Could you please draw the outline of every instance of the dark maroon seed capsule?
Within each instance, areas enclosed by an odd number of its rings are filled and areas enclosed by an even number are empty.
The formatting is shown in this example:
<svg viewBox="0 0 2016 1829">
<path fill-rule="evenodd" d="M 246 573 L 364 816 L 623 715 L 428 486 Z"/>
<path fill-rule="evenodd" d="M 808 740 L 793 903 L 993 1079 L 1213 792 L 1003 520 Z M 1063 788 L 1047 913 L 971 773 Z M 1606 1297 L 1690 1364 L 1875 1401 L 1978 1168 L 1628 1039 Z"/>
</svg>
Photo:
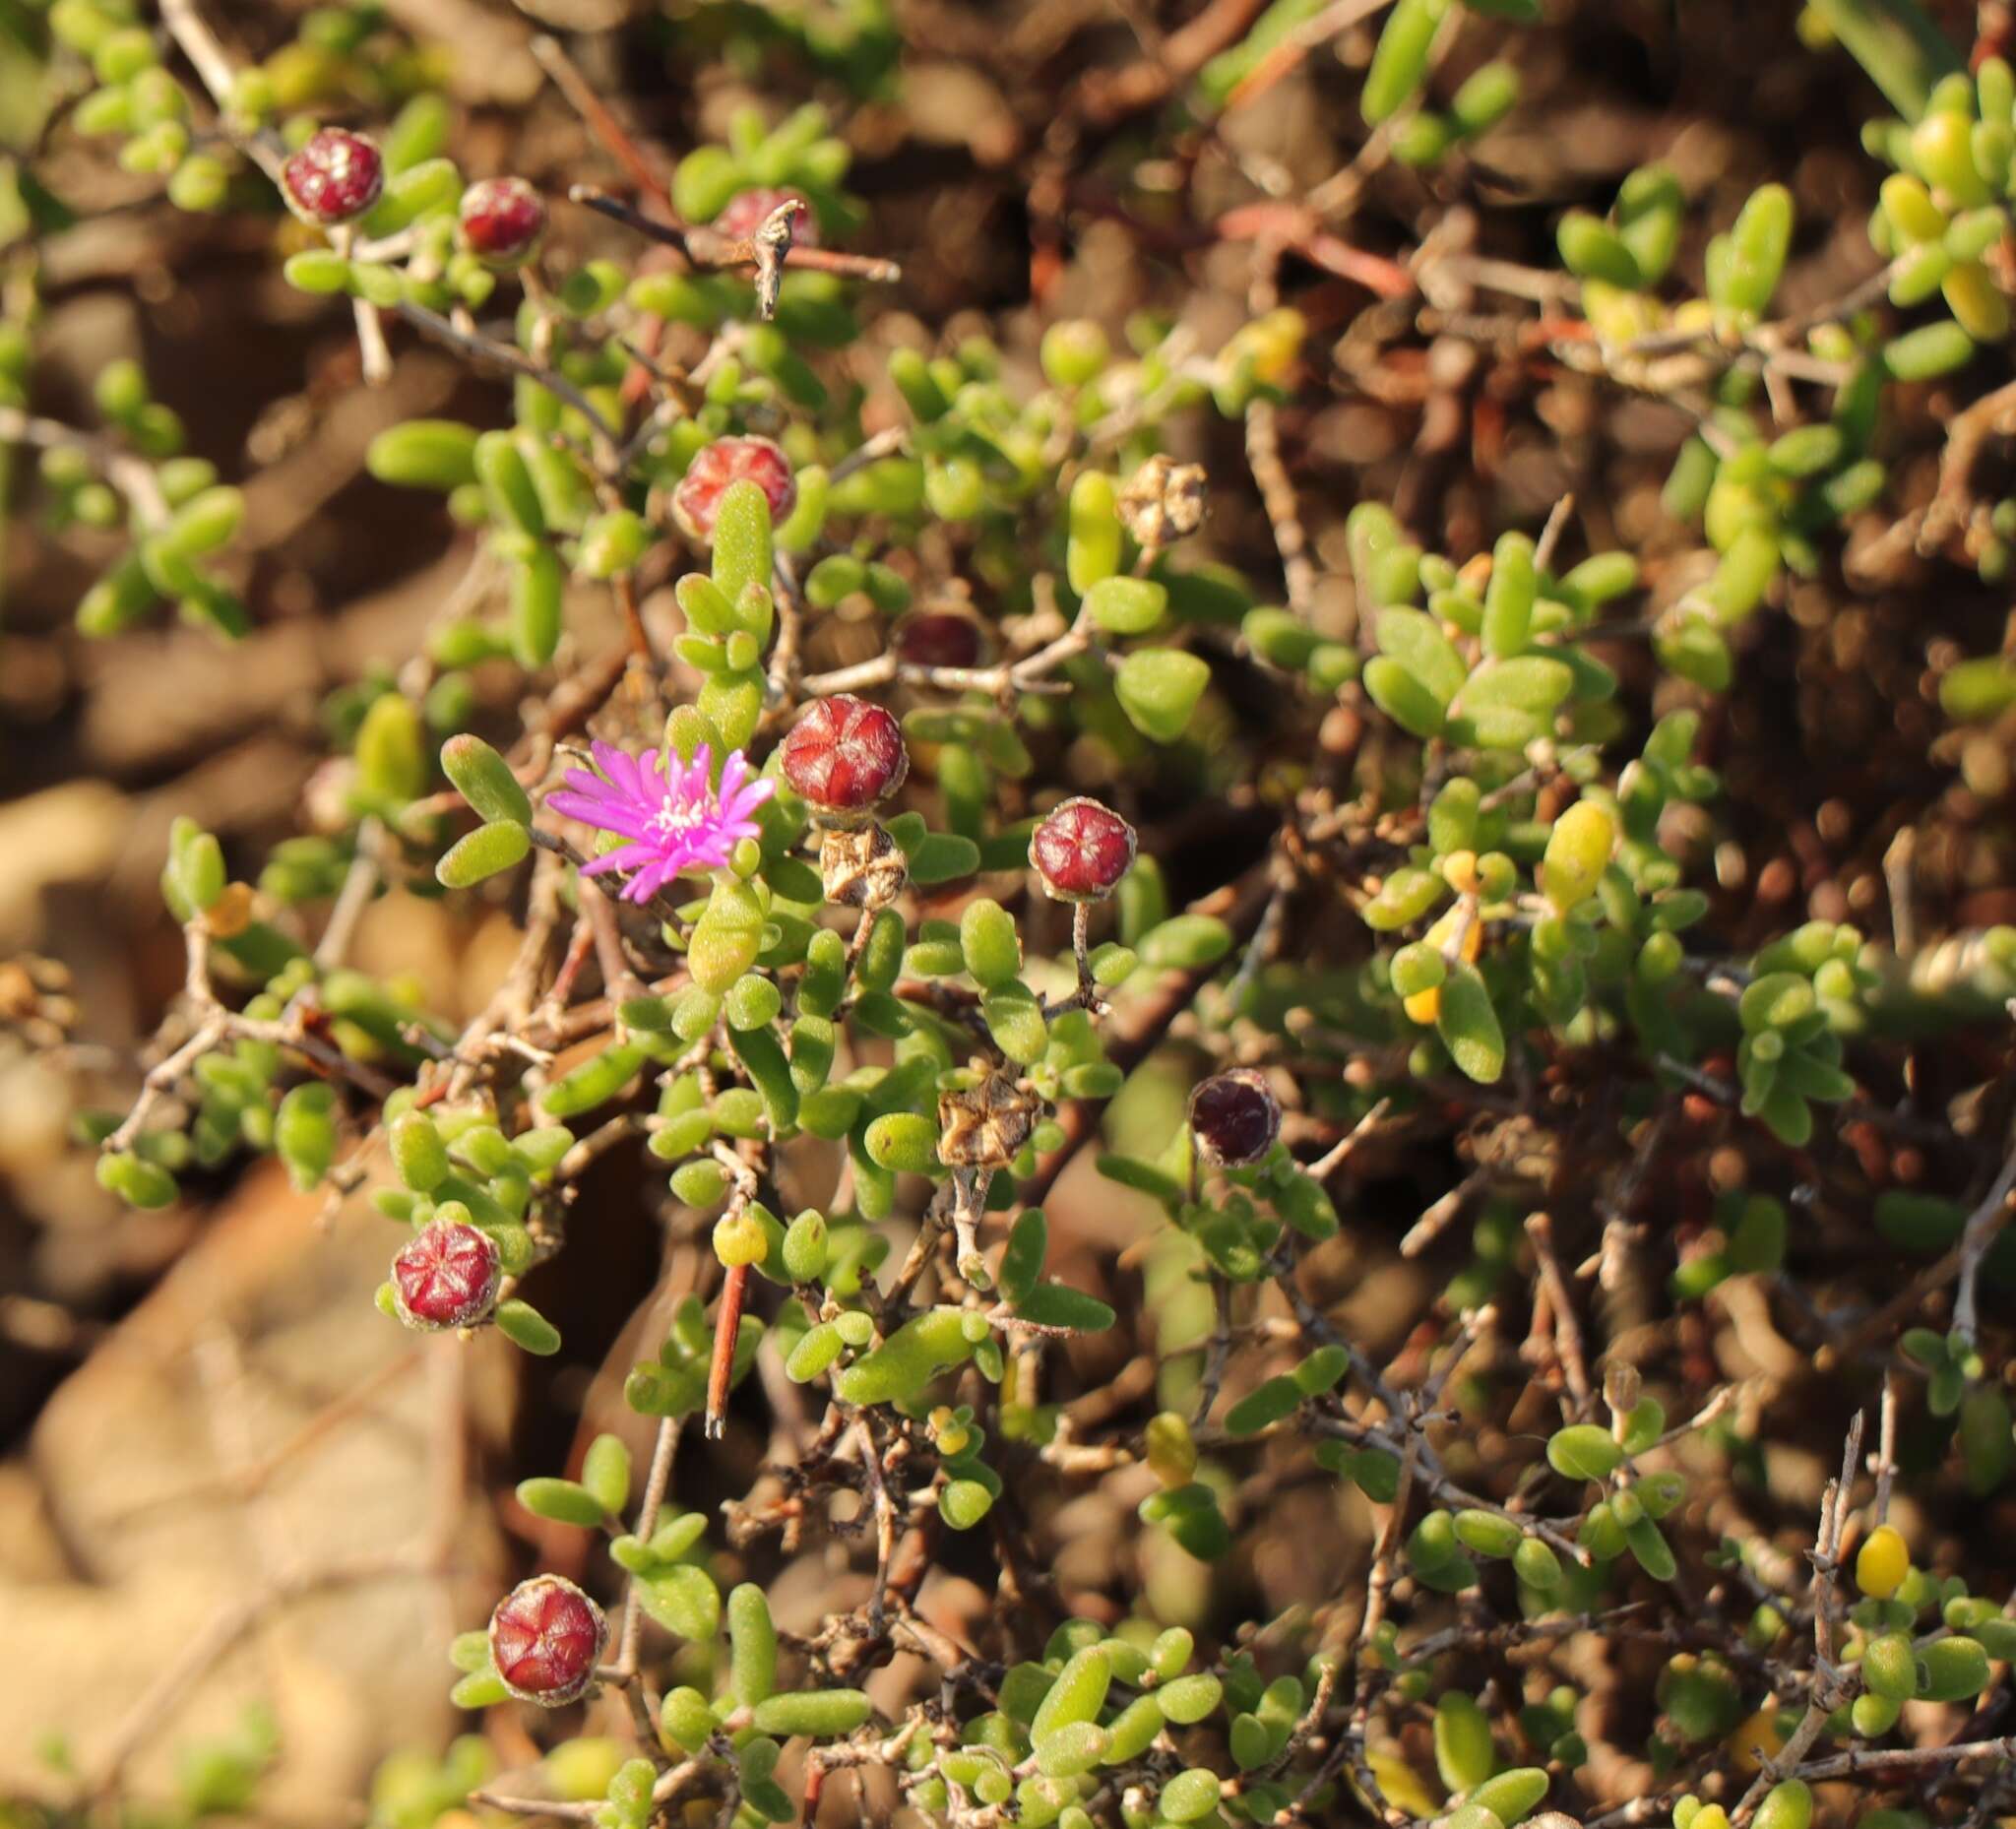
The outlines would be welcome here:
<svg viewBox="0 0 2016 1829">
<path fill-rule="evenodd" d="M 1203 1081 L 1192 1093 L 1188 1113 L 1190 1126 L 1204 1160 L 1219 1167 L 1237 1167 L 1257 1162 L 1270 1151 L 1280 1130 L 1281 1108 L 1262 1075 L 1250 1069 L 1233 1069 Z"/>
<path fill-rule="evenodd" d="M 474 1227 L 450 1221 L 435 1221 L 416 1232 L 393 1260 L 392 1275 L 401 1316 L 409 1325 L 425 1329 L 446 1329 L 470 1326 L 487 1316 L 496 1298 L 500 1278 L 499 1254 L 492 1238 Z"/>
<path fill-rule="evenodd" d="M 486 265 L 503 268 L 519 266 L 535 252 L 547 224 L 546 205 L 534 187 L 522 178 L 508 176 L 483 180 L 468 187 L 460 205 L 460 226 L 465 245 Z"/>
<path fill-rule="evenodd" d="M 370 140 L 339 128 L 321 128 L 283 167 L 283 191 L 294 212 L 309 221 L 324 227 L 343 225 L 366 214 L 382 194 L 384 179 L 383 162 L 377 148 Z"/>
<path fill-rule="evenodd" d="M 722 496 L 734 481 L 748 479 L 758 483 L 768 500 L 773 526 L 788 518 L 796 500 L 796 485 L 790 463 L 782 448 L 767 438 L 746 436 L 718 438 L 698 452 L 672 493 L 673 512 L 683 530 L 696 541 L 711 541 Z"/>
<path fill-rule="evenodd" d="M 831 813 L 859 814 L 897 790 L 908 773 L 907 751 L 898 722 L 887 710 L 851 695 L 837 694 L 810 705 L 786 737 L 783 749 L 783 771 L 791 788 L 809 802 Z"/>
<path fill-rule="evenodd" d="M 580 1697 L 592 1684 L 607 1634 L 603 1610 L 574 1583 L 556 1575 L 540 1575 L 519 1584 L 494 1609 L 488 1630 L 492 1665 L 514 1697 L 547 1707 L 559 1707 Z"/>
<path fill-rule="evenodd" d="M 923 611 L 906 618 L 895 634 L 899 660 L 913 665 L 967 668 L 977 666 L 984 657 L 984 637 L 976 619 L 956 611 Z"/>
<path fill-rule="evenodd" d="M 791 222 L 793 244 L 802 247 L 820 246 L 817 224 L 808 200 L 802 192 L 790 188 L 757 187 L 737 193 L 716 218 L 712 225 L 717 232 L 725 237 L 744 239 L 752 237 L 775 211 L 788 201 L 796 201 L 803 206 Z"/>
<path fill-rule="evenodd" d="M 1047 893 L 1055 899 L 1074 902 L 1102 901 L 1109 896 L 1135 860 L 1137 839 L 1133 828 L 1119 815 L 1094 798 L 1076 797 L 1063 802 L 1042 820 L 1033 833 L 1029 856 Z"/>
</svg>

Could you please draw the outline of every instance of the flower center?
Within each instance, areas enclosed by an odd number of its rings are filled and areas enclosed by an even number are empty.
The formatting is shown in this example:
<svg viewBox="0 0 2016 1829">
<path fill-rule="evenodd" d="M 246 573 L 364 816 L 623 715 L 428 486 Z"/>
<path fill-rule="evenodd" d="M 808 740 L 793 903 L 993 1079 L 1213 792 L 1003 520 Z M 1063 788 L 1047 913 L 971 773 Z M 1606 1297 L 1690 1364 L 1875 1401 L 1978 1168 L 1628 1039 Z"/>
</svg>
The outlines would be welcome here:
<svg viewBox="0 0 2016 1829">
<path fill-rule="evenodd" d="M 660 806 L 651 821 L 652 829 L 663 838 L 669 839 L 687 834 L 706 821 L 709 806 L 704 798 L 666 798 Z"/>
</svg>

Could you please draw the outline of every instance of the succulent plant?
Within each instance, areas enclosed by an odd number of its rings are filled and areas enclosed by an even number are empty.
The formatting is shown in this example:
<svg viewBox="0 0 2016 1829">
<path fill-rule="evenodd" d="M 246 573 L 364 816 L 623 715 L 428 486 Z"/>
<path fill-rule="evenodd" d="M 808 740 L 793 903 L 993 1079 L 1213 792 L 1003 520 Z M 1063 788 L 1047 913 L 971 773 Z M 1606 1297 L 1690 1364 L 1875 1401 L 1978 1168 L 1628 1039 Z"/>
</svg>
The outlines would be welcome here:
<svg viewBox="0 0 2016 1829">
<path fill-rule="evenodd" d="M 1973 649 L 2016 557 L 2005 391 L 2016 78 L 1985 36 L 1970 68 L 1914 6 L 1815 0 L 1770 90 L 1858 62 L 1898 111 L 1789 173 L 1770 136 L 1673 135 L 1672 157 L 1545 190 L 1490 151 L 1508 118 L 1539 143 L 1581 39 L 1518 50 L 1528 0 L 1404 0 L 1135 10 L 1150 53 L 973 125 L 974 184 L 1015 181 L 982 232 L 934 196 L 902 246 L 904 158 L 877 157 L 874 209 L 845 188 L 854 151 L 902 144 L 911 20 L 883 4 L 668 9 L 618 29 L 606 68 L 707 67 L 700 94 L 817 92 L 820 104 L 729 107 L 635 206 L 591 185 L 464 179 L 460 152 L 559 159 L 505 109 L 465 134 L 432 55 L 376 6 L 310 8 L 247 68 L 182 0 L 153 29 L 126 0 L 55 0 L 17 37 L 52 45 L 50 136 L 101 137 L 183 211 L 232 214 L 230 259 L 269 234 L 292 304 L 377 383 L 411 339 L 471 375 L 370 440 L 357 497 L 471 564 L 420 641 L 336 685 L 293 835 L 174 820 L 158 883 L 182 990 L 119 1108 L 76 1115 L 108 1197 L 167 1209 L 270 1154 L 302 1195 L 365 1199 L 400 1237 L 378 1307 L 472 1378 L 525 1369 L 538 1404 L 597 1407 L 561 1472 L 517 1482 L 513 1553 L 549 1560 L 450 1646 L 459 1708 L 592 1703 L 625 1739 L 531 1713 L 496 1745 L 546 1748 L 537 1782 L 492 1789 L 485 1741 L 383 1779 L 373 1823 L 422 1829 L 465 1806 L 630 1829 L 901 1807 L 921 1822 L 1097 1829 L 1330 1820 L 1792 1829 L 1992 1814 L 2009 1570 L 1984 1518 L 2014 1475 L 2002 1106 L 2016 929 L 1965 925 L 2000 895 L 2016 660 Z M 105 362 L 78 425 L 42 416 L 43 254 L 72 212 L 23 159 L 0 171 L 0 214 L 23 250 L 0 307 L 0 437 L 18 494 L 98 570 L 73 605 L 83 635 L 112 641 L 162 611 L 232 642 L 309 590 L 269 477 L 229 484 L 136 360 Z M 368 962 L 357 928 L 382 894 L 521 951 L 478 1004 Z M 0 1032 L 71 1083 L 80 996 L 57 962 L 0 963 Z M 568 1341 L 544 1312 L 550 1261 L 623 1233 L 663 1281 L 568 1294 Z M 249 1807 L 273 1735 L 212 1749 L 176 1828 Z M 947 296 L 1000 218 L 1028 223 L 999 323 Z M 606 157 L 650 168 L 554 37 L 537 51 Z M 1132 315 L 1062 316 L 1123 247 Z M 1293 83 L 1292 160 L 1261 150 L 1262 99 Z M 1933 1743 L 1906 1704 L 1974 1706 L 1978 1725 Z M 1870 207 L 1814 234 L 1816 178 Z M 1786 1480 L 1839 1465 L 1806 1531 Z M 71 689 L 61 656 L 21 702 Z"/>
</svg>

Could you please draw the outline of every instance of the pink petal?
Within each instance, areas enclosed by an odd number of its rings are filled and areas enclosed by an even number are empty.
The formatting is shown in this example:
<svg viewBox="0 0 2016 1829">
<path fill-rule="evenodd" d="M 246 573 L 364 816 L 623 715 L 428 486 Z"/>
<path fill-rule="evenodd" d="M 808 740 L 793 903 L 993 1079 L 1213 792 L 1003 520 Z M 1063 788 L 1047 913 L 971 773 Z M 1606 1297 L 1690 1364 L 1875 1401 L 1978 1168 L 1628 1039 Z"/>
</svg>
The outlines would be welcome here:
<svg viewBox="0 0 2016 1829">
<path fill-rule="evenodd" d="M 631 840 L 648 843 L 652 836 L 648 813 L 627 805 L 603 806 L 562 794 L 548 795 L 547 805 L 555 810 L 598 829 L 615 832 Z"/>
<path fill-rule="evenodd" d="M 610 750 L 600 759 L 604 772 L 621 794 L 631 800 L 644 800 L 650 797 L 650 787 L 642 775 L 637 759 L 620 750 Z"/>
<path fill-rule="evenodd" d="M 611 809 L 609 803 L 585 794 L 561 790 L 556 790 L 548 795 L 545 803 L 548 808 L 567 817 L 581 820 L 592 824 L 598 823 L 603 814 Z"/>
<path fill-rule="evenodd" d="M 587 875 L 598 875 L 611 870 L 620 871 L 630 870 L 650 861 L 654 853 L 645 845 L 631 844 L 616 849 L 582 865 L 581 872 Z"/>
<path fill-rule="evenodd" d="M 650 903 L 663 885 L 666 874 L 662 860 L 655 860 L 644 868 L 621 892 L 623 897 L 641 906 Z"/>
<path fill-rule="evenodd" d="M 731 799 L 724 797 L 723 810 L 727 817 L 745 818 L 775 794 L 776 783 L 768 778 L 758 778 L 742 786 Z"/>
<path fill-rule="evenodd" d="M 568 770 L 563 779 L 568 788 L 586 796 L 605 800 L 623 798 L 613 786 L 599 775 L 581 769 Z"/>
</svg>

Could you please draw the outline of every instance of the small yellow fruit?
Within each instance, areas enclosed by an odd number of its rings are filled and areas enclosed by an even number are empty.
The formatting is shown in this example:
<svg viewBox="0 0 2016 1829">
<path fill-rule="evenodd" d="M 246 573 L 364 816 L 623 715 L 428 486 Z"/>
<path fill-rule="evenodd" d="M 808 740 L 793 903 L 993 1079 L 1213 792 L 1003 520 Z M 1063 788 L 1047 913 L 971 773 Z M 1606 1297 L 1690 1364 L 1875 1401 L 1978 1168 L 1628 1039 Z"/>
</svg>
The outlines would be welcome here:
<svg viewBox="0 0 2016 1829">
<path fill-rule="evenodd" d="M 1466 963 L 1474 963 L 1481 952 L 1482 922 L 1476 916 L 1474 908 L 1468 902 L 1459 902 L 1438 918 L 1424 937 L 1423 944 L 1445 953 L 1460 921 L 1468 921 L 1455 956 Z M 1438 1017 L 1441 998 L 1441 986 L 1434 986 L 1404 998 L 1403 1007 L 1410 1021 L 1426 1026 L 1434 1024 Z"/>
<path fill-rule="evenodd" d="M 724 1217 L 717 1223 L 713 1234 L 713 1244 L 718 1259 L 724 1267 L 732 1269 L 755 1264 L 766 1256 L 769 1242 L 761 1222 L 745 1210 Z"/>
<path fill-rule="evenodd" d="M 254 891 L 248 883 L 231 881 L 202 917 L 202 924 L 212 938 L 221 940 L 234 938 L 243 933 L 251 922 L 254 909 Z"/>
<path fill-rule="evenodd" d="M 1886 1525 L 1877 1528 L 1861 1545 L 1857 1555 L 1855 1570 L 1857 1584 L 1862 1594 L 1876 1600 L 1887 1600 L 1895 1595 L 1909 1574 L 1911 1566 L 1909 1550 L 1902 1535 L 1893 1527 Z"/>
<path fill-rule="evenodd" d="M 1736 1770 L 1745 1776 L 1754 1776 L 1768 1759 L 1775 1758 L 1784 1745 L 1784 1737 L 1779 1726 L 1779 1707 L 1775 1701 L 1768 1701 L 1732 1732 L 1726 1744 Z"/>
<path fill-rule="evenodd" d="M 1461 850 L 1449 852 L 1442 860 L 1442 873 L 1449 886 L 1460 894 L 1476 893 L 1478 886 L 1478 860 L 1475 851 Z"/>
<path fill-rule="evenodd" d="M 1291 308 L 1283 307 L 1270 312 L 1247 327 L 1254 355 L 1254 371 L 1257 378 L 1270 385 L 1279 385 L 1287 380 L 1298 355 L 1307 333 L 1306 321 L 1300 313 Z"/>
</svg>

